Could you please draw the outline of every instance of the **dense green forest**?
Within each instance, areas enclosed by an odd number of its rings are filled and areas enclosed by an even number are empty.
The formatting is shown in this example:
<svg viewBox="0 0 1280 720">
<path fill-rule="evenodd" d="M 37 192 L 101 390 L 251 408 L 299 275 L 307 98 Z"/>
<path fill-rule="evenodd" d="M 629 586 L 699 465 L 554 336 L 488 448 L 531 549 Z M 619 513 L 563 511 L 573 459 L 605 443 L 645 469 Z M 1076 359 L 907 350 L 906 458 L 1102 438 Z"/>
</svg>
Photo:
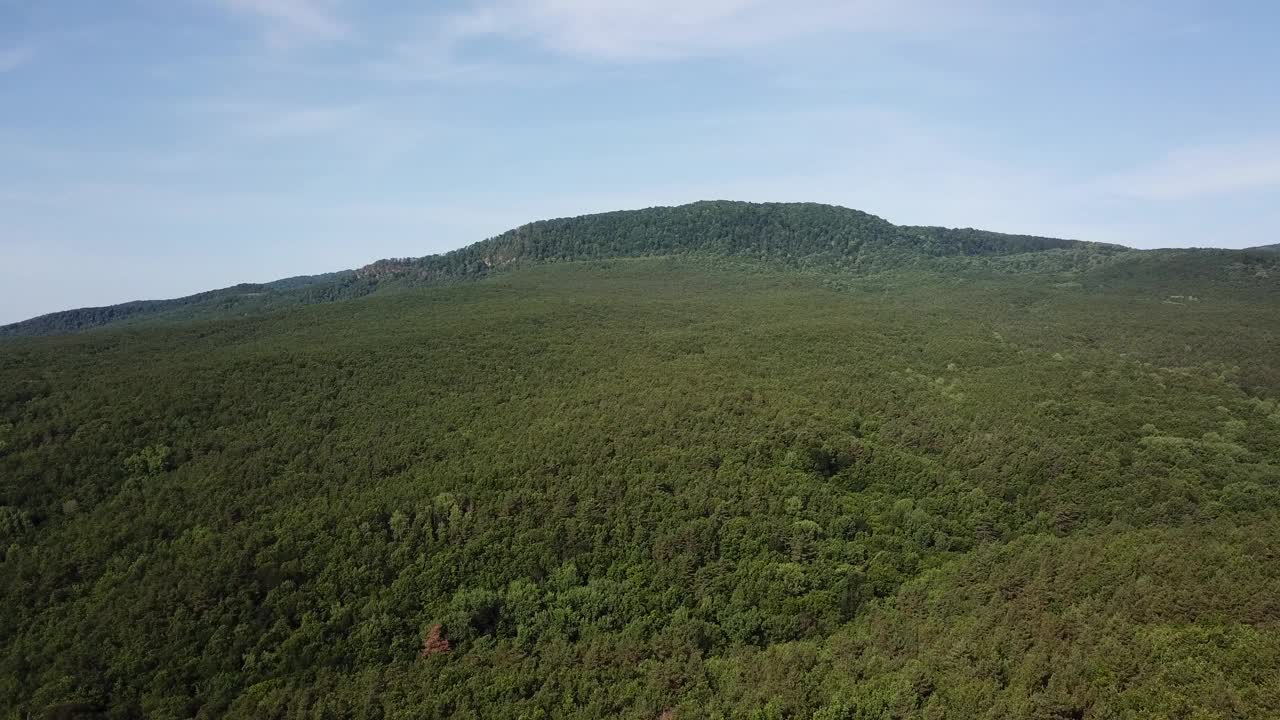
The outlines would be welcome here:
<svg viewBox="0 0 1280 720">
<path fill-rule="evenodd" d="M 896 225 L 840 208 L 717 203 L 533 224 L 444 257 L 381 262 L 352 274 L 290 288 L 247 314 L 208 308 L 64 336 L 6 339 L 0 347 L 0 705 L 3 717 L 216 718 L 811 718 L 821 720 L 912 718 L 1280 718 L 1280 259 L 1271 251 L 1132 251 L 1105 245 Z"/>
</svg>

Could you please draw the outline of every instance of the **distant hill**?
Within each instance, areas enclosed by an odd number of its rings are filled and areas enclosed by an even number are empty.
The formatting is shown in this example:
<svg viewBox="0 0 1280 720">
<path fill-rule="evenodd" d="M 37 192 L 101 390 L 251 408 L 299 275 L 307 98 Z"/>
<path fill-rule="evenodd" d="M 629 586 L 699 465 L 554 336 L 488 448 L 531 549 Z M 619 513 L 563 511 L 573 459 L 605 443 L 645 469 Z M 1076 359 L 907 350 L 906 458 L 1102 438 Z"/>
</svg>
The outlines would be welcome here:
<svg viewBox="0 0 1280 720">
<path fill-rule="evenodd" d="M 535 222 L 450 253 L 419 258 L 387 259 L 357 270 L 358 277 L 382 280 L 389 278 L 431 281 L 475 276 L 518 265 L 554 261 L 694 254 L 774 261 L 789 265 L 866 272 L 902 268 L 930 258 L 996 256 L 1070 249 L 1106 253 L 1125 252 L 1124 248 L 1080 241 L 932 227 L 897 226 L 871 214 L 840 207 L 805 203 L 789 204 L 707 201 L 681 206 L 615 212 Z"/>
<path fill-rule="evenodd" d="M 322 299 L 337 299 L 356 279 L 353 271 L 343 271 L 311 276 L 299 276 L 261 284 L 242 284 L 174 299 L 134 301 L 110 306 L 84 308 L 52 313 L 0 327 L 0 336 L 28 336 L 72 333 L 96 327 L 148 319 L 165 319 L 178 320 L 204 316 L 229 315 L 266 308 L 281 303 L 289 304 Z"/>
<path fill-rule="evenodd" d="M 358 269 L 283 280 L 266 284 L 246 284 L 171 300 L 138 301 L 120 305 L 63 311 L 0 327 L 0 337 L 61 334 L 128 322 L 228 317 L 291 306 L 351 299 L 389 288 L 465 281 L 528 265 L 555 262 L 682 255 L 763 263 L 786 268 L 851 275 L 908 270 L 960 273 L 1073 274 L 1096 273 L 1096 282 L 1131 282 L 1179 289 L 1181 280 L 1253 282 L 1258 268 L 1276 265 L 1271 252 L 1203 250 L 1139 251 L 1111 244 L 963 229 L 896 225 L 865 212 L 824 204 L 706 201 L 680 206 L 613 212 L 534 222 L 439 256 L 383 259 Z"/>
</svg>

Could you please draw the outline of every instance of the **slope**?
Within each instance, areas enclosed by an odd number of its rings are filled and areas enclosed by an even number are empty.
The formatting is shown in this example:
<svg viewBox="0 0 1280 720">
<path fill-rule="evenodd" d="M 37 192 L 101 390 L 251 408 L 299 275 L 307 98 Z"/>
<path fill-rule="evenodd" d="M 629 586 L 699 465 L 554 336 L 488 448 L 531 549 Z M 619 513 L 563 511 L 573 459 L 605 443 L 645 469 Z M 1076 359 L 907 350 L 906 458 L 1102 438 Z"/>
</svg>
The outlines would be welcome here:
<svg viewBox="0 0 1280 720">
<path fill-rule="evenodd" d="M 290 305 L 320 303 L 359 297 L 381 289 L 475 279 L 496 272 L 530 264 L 591 259 L 696 254 L 712 257 L 747 259 L 785 267 L 819 269 L 826 272 L 864 273 L 918 266 L 939 257 L 997 257 L 1033 254 L 1048 250 L 1073 251 L 1067 258 L 1057 258 L 1063 269 L 1109 257 L 1124 250 L 1114 246 L 968 230 L 896 226 L 864 212 L 817 204 L 760 204 L 719 201 L 535 222 L 445 255 L 379 261 L 358 270 L 259 285 L 244 285 L 183 298 L 59 312 L 0 328 L 0 337 L 67 333 L 104 325 L 150 319 L 184 320 L 199 317 L 224 317 L 256 313 Z"/>
<path fill-rule="evenodd" d="M 366 292 L 350 270 L 313 276 L 299 276 L 262 284 L 246 283 L 175 299 L 135 301 L 111 306 L 85 308 L 51 313 L 0 327 L 0 336 L 35 336 L 73 333 L 97 327 L 151 320 L 183 320 L 205 317 L 233 316 L 262 311 L 285 305 L 330 301 L 360 295 Z"/>
<path fill-rule="evenodd" d="M 693 254 L 772 261 L 791 267 L 817 267 L 863 272 L 903 268 L 933 257 L 1003 255 L 1067 249 L 1087 249 L 1102 253 L 1121 252 L 1123 248 L 1075 241 L 928 227 L 900 227 L 867 213 L 834 206 L 806 203 L 752 203 L 708 200 L 678 207 L 662 207 L 535 222 L 445 255 L 380 261 L 358 271 L 362 277 L 399 278 L 427 281 L 482 275 L 494 270 L 538 262 Z"/>
<path fill-rule="evenodd" d="M 127 327 L 68 337 L 15 339 L 0 348 L 0 604 L 0 703 L 15 718 L 63 703 L 84 703 L 110 717 L 710 717 L 919 718 L 942 717 L 1270 717 L 1280 713 L 1274 678 L 1280 670 L 1280 521 L 1280 382 L 1268 359 L 1280 354 L 1275 296 L 1225 282 L 1195 301 L 1174 302 L 1146 287 L 1058 285 L 1018 272 L 966 278 L 920 270 L 861 277 L 808 275 L 689 256 L 534 264 L 468 284 L 418 288 L 243 318 Z M 450 650 L 423 644 L 434 628 Z"/>
</svg>

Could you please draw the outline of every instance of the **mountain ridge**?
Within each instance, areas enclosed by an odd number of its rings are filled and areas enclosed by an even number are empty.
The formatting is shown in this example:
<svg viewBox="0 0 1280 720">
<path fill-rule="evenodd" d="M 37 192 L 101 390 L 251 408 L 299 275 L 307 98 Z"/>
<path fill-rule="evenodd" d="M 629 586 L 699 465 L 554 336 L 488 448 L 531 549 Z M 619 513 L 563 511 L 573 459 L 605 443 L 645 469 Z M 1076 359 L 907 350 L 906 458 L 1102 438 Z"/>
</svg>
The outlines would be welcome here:
<svg viewBox="0 0 1280 720">
<path fill-rule="evenodd" d="M 711 254 L 762 259 L 792 259 L 818 256 L 828 260 L 852 260 L 856 270 L 902 261 L 903 257 L 885 258 L 884 252 L 895 251 L 936 257 L 952 255 L 996 255 L 1059 249 L 1105 248 L 1114 251 L 1122 247 L 1083 241 L 926 226 L 899 226 L 866 212 L 838 206 L 815 203 L 753 203 L 712 199 L 681 205 L 617 211 L 535 221 L 451 252 L 414 258 L 391 258 L 377 261 L 355 271 L 362 278 L 410 277 L 427 281 L 490 271 L 523 262 L 631 257 L 703 252 Z M 870 259 L 858 257 L 863 250 L 879 251 L 881 257 Z"/>
<path fill-rule="evenodd" d="M 710 199 L 682 205 L 623 210 L 535 221 L 449 252 L 417 257 L 379 259 L 360 268 L 257 284 L 241 284 L 173 299 L 137 301 L 115 305 L 58 311 L 0 327 L 0 337 L 55 335 L 151 319 L 187 319 L 231 316 L 289 306 L 357 298 L 388 287 L 445 283 L 479 278 L 514 268 L 537 263 L 678 255 L 693 255 L 775 263 L 791 268 L 862 275 L 894 270 L 929 269 L 950 272 L 965 270 L 1029 273 L 1075 273 L 1114 263 L 1117 259 L 1153 257 L 1153 253 L 1182 253 L 1171 257 L 1211 257 L 1200 253 L 1254 253 L 1270 260 L 1271 254 L 1259 251 L 1145 251 L 1107 243 L 994 232 L 969 228 L 898 225 L 860 210 L 816 203 L 756 203 Z"/>
</svg>

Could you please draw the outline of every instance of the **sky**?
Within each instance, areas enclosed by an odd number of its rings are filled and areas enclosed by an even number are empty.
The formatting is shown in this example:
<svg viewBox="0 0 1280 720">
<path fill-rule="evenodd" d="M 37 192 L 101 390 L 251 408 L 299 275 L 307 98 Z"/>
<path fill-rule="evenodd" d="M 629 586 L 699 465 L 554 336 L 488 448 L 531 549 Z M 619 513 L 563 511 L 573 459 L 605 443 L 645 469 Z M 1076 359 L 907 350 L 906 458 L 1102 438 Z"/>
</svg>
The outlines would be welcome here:
<svg viewBox="0 0 1280 720">
<path fill-rule="evenodd" d="M 1280 3 L 1219 0 L 532 0 L 0 0 L 0 324 L 67 308 L 182 295 L 234 284 L 358 267 L 383 257 L 419 256 L 454 249 L 536 219 L 713 199 L 822 202 L 854 207 L 902 224 L 929 224 L 1077 238 L 1144 247 L 1193 246 L 1243 247 L 1280 242 Z"/>
</svg>

